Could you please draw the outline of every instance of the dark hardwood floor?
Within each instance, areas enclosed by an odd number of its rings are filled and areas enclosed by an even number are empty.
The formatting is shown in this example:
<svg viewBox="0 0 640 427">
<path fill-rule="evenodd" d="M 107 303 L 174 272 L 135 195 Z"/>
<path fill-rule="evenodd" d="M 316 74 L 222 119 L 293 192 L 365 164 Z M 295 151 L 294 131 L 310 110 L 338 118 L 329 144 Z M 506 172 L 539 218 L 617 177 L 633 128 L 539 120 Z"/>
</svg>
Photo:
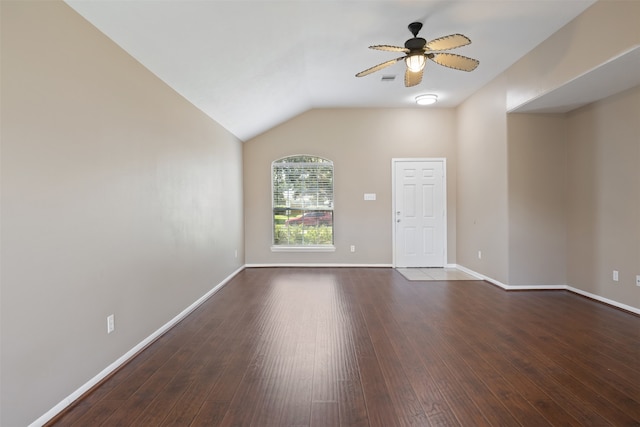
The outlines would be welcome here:
<svg viewBox="0 0 640 427">
<path fill-rule="evenodd" d="M 564 291 L 533 291 L 507 292 L 482 281 L 410 282 L 390 268 L 262 268 L 244 270 L 207 302 L 50 424 L 57 426 L 385 426 L 640 426 L 640 317 Z"/>
</svg>

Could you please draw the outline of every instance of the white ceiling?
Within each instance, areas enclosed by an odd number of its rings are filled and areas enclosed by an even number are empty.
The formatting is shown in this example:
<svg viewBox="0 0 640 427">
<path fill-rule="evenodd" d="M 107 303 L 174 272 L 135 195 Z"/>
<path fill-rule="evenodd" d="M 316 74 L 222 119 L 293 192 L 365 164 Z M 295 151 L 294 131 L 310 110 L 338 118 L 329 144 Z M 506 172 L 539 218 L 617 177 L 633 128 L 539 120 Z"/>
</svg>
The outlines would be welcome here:
<svg viewBox="0 0 640 427">
<path fill-rule="evenodd" d="M 417 94 L 434 93 L 440 98 L 435 107 L 454 107 L 488 82 L 591 5 L 595 0 L 316 0 L 127 0 L 65 0 L 69 5 L 180 94 L 242 140 L 247 140 L 309 109 L 331 107 L 389 107 L 432 108 L 415 106 L 414 99 Z M 412 36 L 406 27 L 412 21 L 420 21 L 425 25 L 419 35 L 429 40 L 453 33 L 461 33 L 472 39 L 472 44 L 458 49 L 455 53 L 479 59 L 479 67 L 470 73 L 449 69 L 429 61 L 421 85 L 405 89 L 403 82 L 404 66 L 402 62 L 368 76 L 355 78 L 357 72 L 401 55 L 368 49 L 368 45 L 381 44 L 401 45 Z M 396 80 L 389 82 L 380 78 L 395 74 Z"/>
</svg>

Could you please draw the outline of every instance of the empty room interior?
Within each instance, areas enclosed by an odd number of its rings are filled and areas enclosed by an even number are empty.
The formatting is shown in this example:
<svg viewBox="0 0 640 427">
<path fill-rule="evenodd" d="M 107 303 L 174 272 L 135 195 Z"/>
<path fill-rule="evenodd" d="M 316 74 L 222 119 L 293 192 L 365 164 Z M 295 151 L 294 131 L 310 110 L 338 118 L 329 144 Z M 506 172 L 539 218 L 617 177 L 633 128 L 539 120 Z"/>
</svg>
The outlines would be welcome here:
<svg viewBox="0 0 640 427">
<path fill-rule="evenodd" d="M 640 425 L 640 0 L 440 1 L 24 1 L 1 0 L 1 128 L 0 425 L 282 425 L 335 426 L 450 425 Z M 428 106 L 415 104 L 421 94 L 438 101 Z M 410 69 L 412 56 L 422 60 L 420 72 Z"/>
</svg>

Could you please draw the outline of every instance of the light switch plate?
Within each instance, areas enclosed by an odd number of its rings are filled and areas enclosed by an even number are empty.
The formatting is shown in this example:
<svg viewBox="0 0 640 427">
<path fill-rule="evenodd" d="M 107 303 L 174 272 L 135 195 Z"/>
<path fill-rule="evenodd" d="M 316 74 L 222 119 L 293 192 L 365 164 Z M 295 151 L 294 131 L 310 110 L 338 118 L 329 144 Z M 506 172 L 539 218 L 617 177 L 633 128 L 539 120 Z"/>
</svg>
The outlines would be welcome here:
<svg viewBox="0 0 640 427">
<path fill-rule="evenodd" d="M 375 201 L 376 199 L 376 193 L 364 193 L 364 200 L 369 201 Z"/>
</svg>

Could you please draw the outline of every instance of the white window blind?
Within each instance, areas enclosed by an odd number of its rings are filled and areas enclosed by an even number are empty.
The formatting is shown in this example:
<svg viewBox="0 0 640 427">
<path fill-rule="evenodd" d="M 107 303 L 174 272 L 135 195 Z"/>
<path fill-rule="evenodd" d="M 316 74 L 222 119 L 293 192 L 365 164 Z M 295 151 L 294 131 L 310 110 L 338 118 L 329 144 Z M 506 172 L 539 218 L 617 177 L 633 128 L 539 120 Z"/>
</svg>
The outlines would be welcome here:
<svg viewBox="0 0 640 427">
<path fill-rule="evenodd" d="M 301 155 L 288 157 L 277 160 L 272 163 L 272 196 L 274 235 L 274 245 L 303 246 L 314 245 L 333 245 L 333 161 L 318 157 Z"/>
</svg>

